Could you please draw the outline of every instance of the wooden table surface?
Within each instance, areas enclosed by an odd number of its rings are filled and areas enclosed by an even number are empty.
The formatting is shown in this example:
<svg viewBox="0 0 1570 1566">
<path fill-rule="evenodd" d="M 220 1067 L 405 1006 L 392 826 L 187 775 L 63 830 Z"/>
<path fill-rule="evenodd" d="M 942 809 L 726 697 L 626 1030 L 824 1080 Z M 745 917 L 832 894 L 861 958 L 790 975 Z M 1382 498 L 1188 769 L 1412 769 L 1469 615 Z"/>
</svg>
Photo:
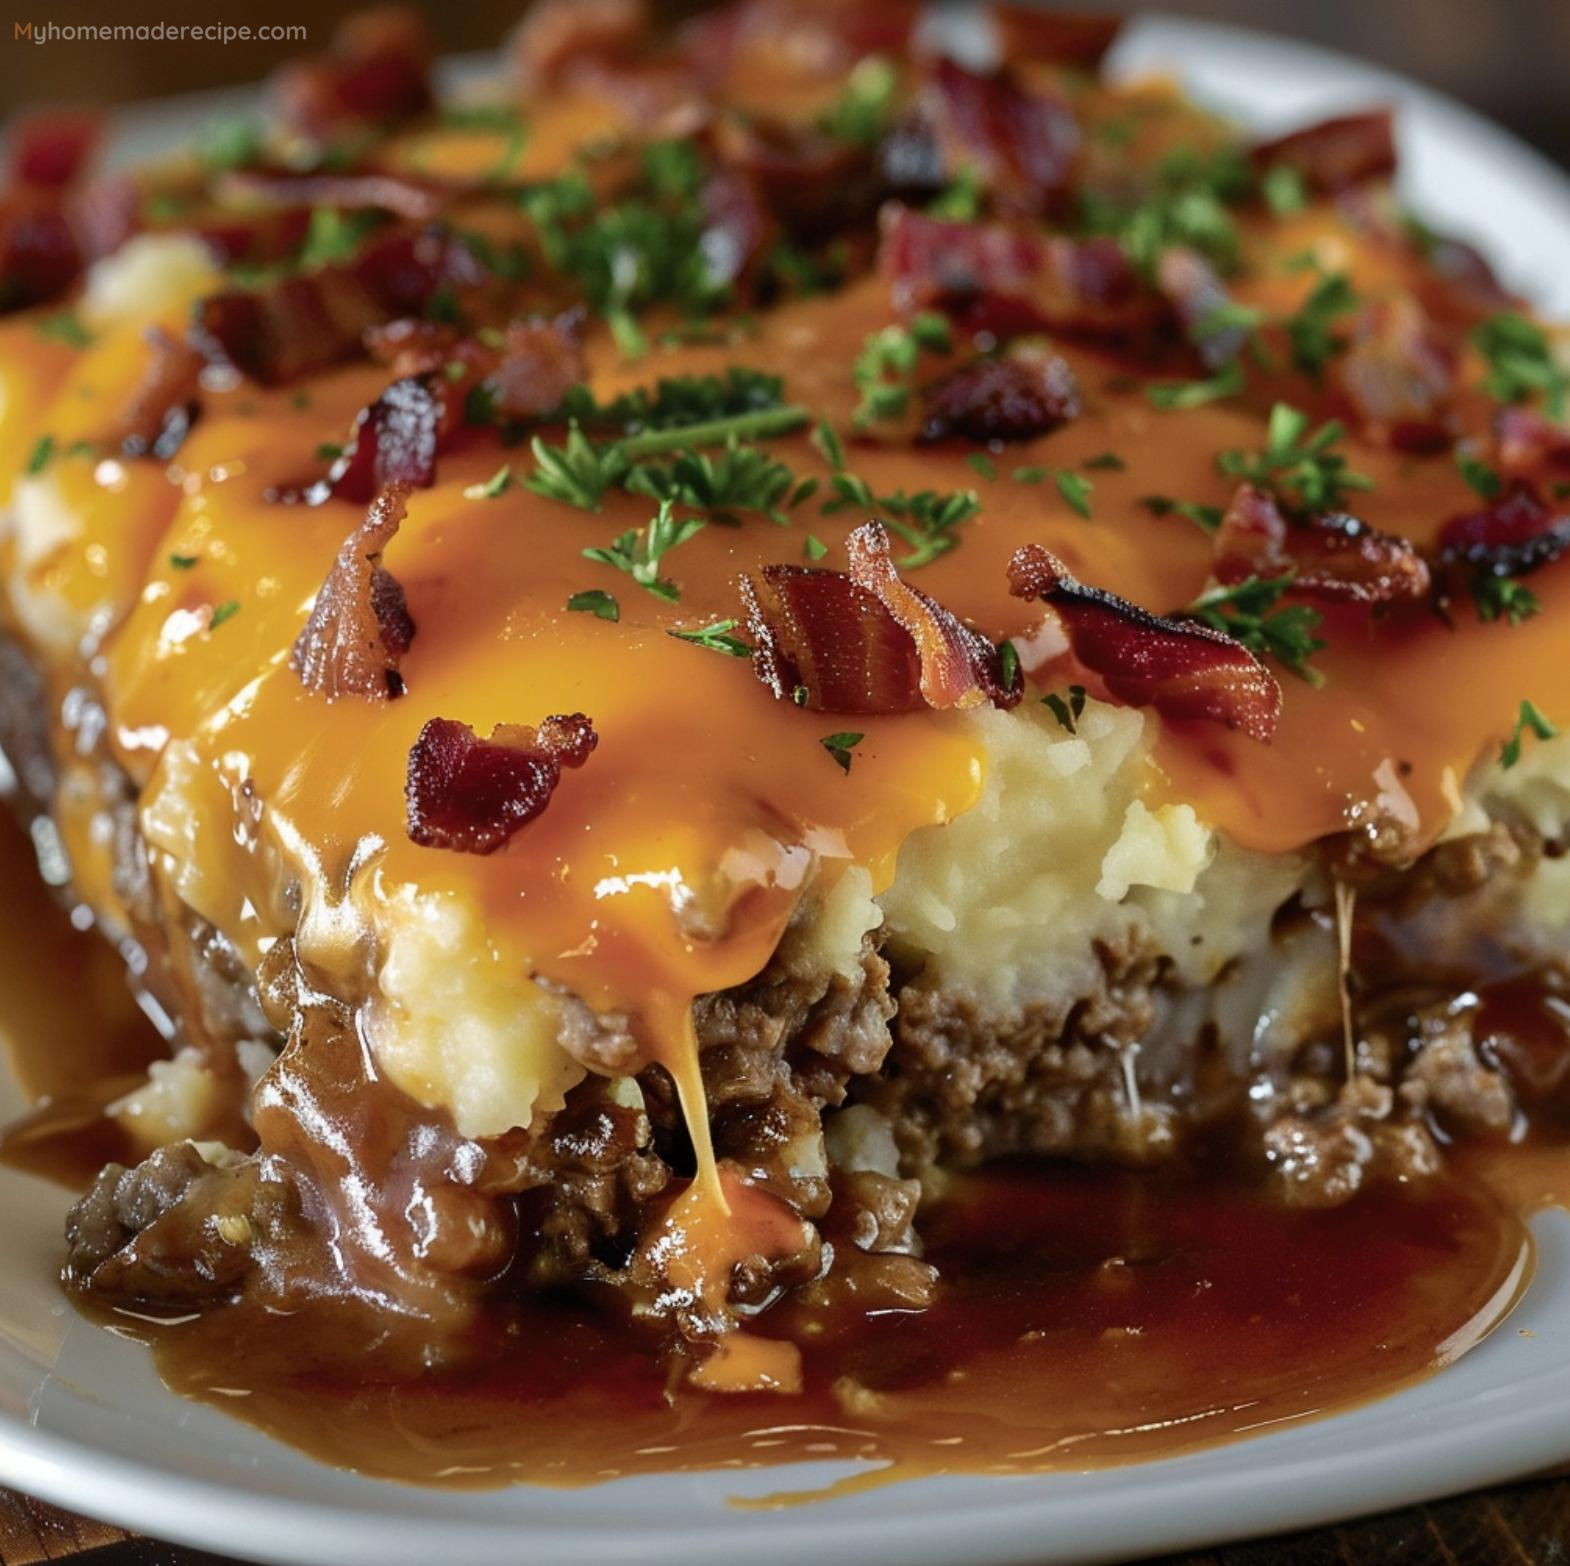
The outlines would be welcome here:
<svg viewBox="0 0 1570 1566">
<path fill-rule="evenodd" d="M 1570 1566 L 1570 1477 L 1540 1479 L 1328 1528 L 1170 1558 L 1149 1566 Z M 84 1566 L 239 1566 L 221 1557 L 130 1536 L 120 1530 L 0 1490 L 0 1566 L 31 1566 L 38 1562 L 79 1561 Z"/>
</svg>

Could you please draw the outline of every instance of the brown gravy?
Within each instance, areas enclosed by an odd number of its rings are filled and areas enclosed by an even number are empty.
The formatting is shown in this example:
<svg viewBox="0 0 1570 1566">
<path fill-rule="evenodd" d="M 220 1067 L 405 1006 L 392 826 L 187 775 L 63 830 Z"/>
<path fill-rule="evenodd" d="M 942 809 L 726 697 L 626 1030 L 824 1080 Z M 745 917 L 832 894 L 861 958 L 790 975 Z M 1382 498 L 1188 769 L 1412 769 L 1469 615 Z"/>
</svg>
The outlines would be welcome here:
<svg viewBox="0 0 1570 1566">
<path fill-rule="evenodd" d="M 1509 1187 L 1479 1177 L 1477 1159 L 1417 1187 L 1383 1186 L 1331 1211 L 1287 1211 L 1231 1176 L 1013 1165 L 962 1179 L 924 1222 L 929 1254 L 951 1281 L 928 1312 L 866 1312 L 842 1296 L 828 1310 L 787 1303 L 761 1318 L 760 1336 L 793 1338 L 804 1350 L 802 1396 L 706 1394 L 680 1385 L 656 1332 L 626 1319 L 611 1291 L 497 1306 L 423 1371 L 413 1369 L 430 1348 L 414 1325 L 394 1335 L 354 1304 L 322 1302 L 289 1317 L 237 1306 L 163 1325 L 112 1317 L 117 1332 L 146 1340 L 174 1391 L 217 1406 L 329 1463 L 414 1482 L 483 1488 L 518 1481 L 579 1485 L 638 1471 L 759 1467 L 797 1460 L 845 1458 L 873 1465 L 848 1484 L 947 1470 L 1006 1473 L 1093 1466 L 1167 1456 L 1356 1403 L 1413 1381 L 1468 1348 L 1505 1316 L 1530 1273 L 1531 1247 L 1520 1213 L 1567 1186 L 1558 1148 L 1512 1159 Z M 0 811 L 0 840 L 11 889 L 0 934 L 0 1024 L 30 1092 L 59 1091 L 145 1058 L 150 1043 L 123 991 L 102 981 L 115 959 L 35 889 L 20 834 Z M 70 1130 L 91 1108 L 62 1095 L 5 1141 L 5 1161 L 64 1178 L 110 1150 Z"/>
</svg>

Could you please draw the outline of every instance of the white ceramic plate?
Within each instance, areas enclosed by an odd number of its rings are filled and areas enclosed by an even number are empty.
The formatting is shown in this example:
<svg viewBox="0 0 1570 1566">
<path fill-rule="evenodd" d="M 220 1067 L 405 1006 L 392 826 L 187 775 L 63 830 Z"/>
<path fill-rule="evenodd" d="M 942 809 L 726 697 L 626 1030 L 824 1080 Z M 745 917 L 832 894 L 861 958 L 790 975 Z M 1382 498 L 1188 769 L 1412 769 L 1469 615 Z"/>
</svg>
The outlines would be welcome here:
<svg viewBox="0 0 1570 1566">
<path fill-rule="evenodd" d="M 1556 1212 L 1539 1221 L 1539 1272 L 1518 1312 L 1477 1350 L 1426 1383 L 1359 1411 L 1282 1428 L 1203 1454 L 1118 1470 L 1021 1478 L 946 1477 L 878 1488 L 815 1505 L 761 1513 L 732 1508 L 730 1497 L 821 1485 L 845 1466 L 633 1478 L 579 1492 L 524 1488 L 476 1494 L 425 1491 L 362 1479 L 311 1462 L 212 1409 L 181 1402 L 162 1390 L 143 1351 L 75 1318 L 54 1287 L 64 1197 L 46 1184 L 0 1171 L 0 1482 L 157 1536 L 262 1561 L 317 1566 L 471 1566 L 508 1560 L 732 1566 L 739 1557 L 759 1566 L 879 1566 L 1002 1566 L 1115 1560 L 1318 1523 L 1485 1485 L 1570 1459 L 1570 1218 Z M 1500 254 L 1506 278 L 1554 312 L 1570 316 L 1570 182 L 1543 159 L 1466 111 L 1414 85 L 1325 51 L 1208 25 L 1147 19 L 1120 42 L 1114 63 L 1121 72 L 1171 66 L 1197 94 L 1265 131 L 1382 99 L 1400 104 L 1404 186 L 1419 212 Z M 190 128 L 197 110 L 180 104 L 130 117 L 128 141 L 140 151 Z M 0 1083 L 0 1113 L 21 1107 Z"/>
</svg>

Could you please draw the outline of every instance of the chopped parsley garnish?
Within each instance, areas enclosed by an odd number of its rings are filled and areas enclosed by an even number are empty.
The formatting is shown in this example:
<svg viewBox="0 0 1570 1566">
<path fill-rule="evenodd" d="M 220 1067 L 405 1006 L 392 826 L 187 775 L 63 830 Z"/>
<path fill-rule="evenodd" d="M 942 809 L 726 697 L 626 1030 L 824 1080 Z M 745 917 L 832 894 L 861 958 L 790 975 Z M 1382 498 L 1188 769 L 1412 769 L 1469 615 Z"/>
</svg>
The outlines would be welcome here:
<svg viewBox="0 0 1570 1566">
<path fill-rule="evenodd" d="M 345 448 L 342 444 L 334 442 L 320 442 L 315 449 L 315 455 L 320 460 L 332 462 L 343 456 Z"/>
<path fill-rule="evenodd" d="M 1091 480 L 1068 469 L 1059 469 L 1055 475 L 1055 483 L 1059 493 L 1064 500 L 1077 514 L 1087 519 L 1091 517 L 1091 498 L 1093 491 L 1093 484 Z"/>
<path fill-rule="evenodd" d="M 626 530 L 607 547 L 587 547 L 582 552 L 584 558 L 627 573 L 638 585 L 667 602 L 676 602 L 681 595 L 675 584 L 659 575 L 659 567 L 665 554 L 690 539 L 706 525 L 702 518 L 675 518 L 671 500 L 662 500 L 658 511 L 645 528 Z"/>
<path fill-rule="evenodd" d="M 1503 481 L 1498 472 L 1464 447 L 1458 447 L 1455 455 L 1456 465 L 1465 482 L 1485 501 L 1490 501 L 1499 496 L 1503 489 Z"/>
<path fill-rule="evenodd" d="M 723 445 L 734 439 L 772 438 L 792 432 L 810 422 L 810 415 L 805 408 L 793 404 L 750 412 L 744 412 L 666 428 L 654 429 L 630 436 L 619 443 L 620 450 L 630 459 L 693 447 Z"/>
<path fill-rule="evenodd" d="M 34 330 L 41 336 L 77 349 L 86 349 L 95 340 L 72 311 L 65 310 L 37 319 L 34 323 Z"/>
<path fill-rule="evenodd" d="M 995 482 L 998 476 L 996 466 L 986 454 L 979 452 L 972 452 L 966 456 L 967 464 L 984 479 Z"/>
<path fill-rule="evenodd" d="M 211 612 L 208 630 L 215 630 L 237 614 L 241 608 L 237 600 L 227 600 L 216 605 Z"/>
<path fill-rule="evenodd" d="M 648 345 L 636 318 L 652 304 L 671 303 L 688 320 L 708 316 L 728 301 L 731 288 L 702 242 L 706 222 L 699 197 L 703 173 L 702 159 L 693 145 L 682 141 L 661 141 L 645 146 L 640 178 L 625 198 L 599 206 L 581 169 L 522 191 L 518 200 L 534 226 L 541 249 L 552 269 L 581 288 L 591 310 L 606 321 L 619 348 L 629 357 L 641 356 Z"/>
<path fill-rule="evenodd" d="M 617 622 L 620 616 L 619 603 L 613 595 L 601 589 L 590 589 L 573 594 L 567 600 L 566 607 L 569 611 L 590 613 L 603 620 Z"/>
<path fill-rule="evenodd" d="M 1303 211 L 1308 203 L 1307 191 L 1302 176 L 1296 168 L 1284 163 L 1275 165 L 1266 172 L 1261 181 L 1261 192 L 1272 213 L 1278 217 L 1292 216 Z"/>
<path fill-rule="evenodd" d="M 1220 527 L 1224 515 L 1221 507 L 1192 502 L 1178 501 L 1166 495 L 1152 494 L 1140 498 L 1139 503 L 1156 516 L 1160 517 L 1172 514 L 1179 515 L 1193 522 L 1207 533 L 1213 533 Z"/>
<path fill-rule="evenodd" d="M 693 425 L 781 408 L 785 402 L 783 377 L 744 366 L 731 366 L 721 375 L 688 375 L 658 379 L 652 390 L 642 385 L 605 403 L 598 402 L 586 386 L 574 387 L 564 400 L 561 413 L 588 428 L 611 428 L 626 436 L 654 430 Z"/>
<path fill-rule="evenodd" d="M 809 533 L 804 540 L 802 551 L 803 557 L 809 561 L 815 562 L 824 558 L 828 552 L 828 547 L 814 535 Z"/>
<path fill-rule="evenodd" d="M 910 570 L 930 563 L 958 545 L 954 530 L 980 512 L 980 499 L 972 489 L 947 493 L 925 490 L 909 496 L 903 489 L 884 495 L 875 495 L 864 479 L 842 470 L 834 474 L 832 484 L 836 494 L 820 508 L 825 515 L 854 508 L 880 516 L 889 529 L 910 546 L 911 551 L 895 563 Z"/>
<path fill-rule="evenodd" d="M 201 132 L 194 149 L 198 160 L 209 170 L 218 171 L 240 169 L 259 161 L 265 152 L 265 134 L 261 123 L 253 119 L 241 117 L 214 121 Z"/>
<path fill-rule="evenodd" d="M 1310 434 L 1308 415 L 1290 405 L 1279 402 L 1273 407 L 1268 424 L 1266 448 L 1261 452 L 1224 451 L 1216 455 L 1218 471 L 1274 490 L 1281 498 L 1313 513 L 1341 508 L 1350 492 L 1372 490 L 1373 480 L 1348 468 L 1346 456 L 1331 449 L 1344 435 L 1343 425 L 1332 419 Z"/>
<path fill-rule="evenodd" d="M 1525 734 L 1529 731 L 1542 742 L 1558 737 L 1559 729 L 1538 710 L 1534 703 L 1524 698 L 1520 703 L 1517 716 L 1510 736 L 1501 746 L 1499 761 L 1501 768 L 1507 770 L 1515 766 L 1520 761 Z"/>
<path fill-rule="evenodd" d="M 842 440 L 832 426 L 825 420 L 821 420 L 815 428 L 810 438 L 813 445 L 821 454 L 834 472 L 838 473 L 844 471 L 848 465 Z"/>
<path fill-rule="evenodd" d="M 974 222 L 981 217 L 983 206 L 983 186 L 978 173 L 972 166 L 964 165 L 957 170 L 950 185 L 933 198 L 926 210 L 930 216 L 947 221 Z"/>
<path fill-rule="evenodd" d="M 297 257 L 297 264 L 300 269 L 307 270 L 350 259 L 358 250 L 365 237 L 382 222 L 380 215 L 373 211 L 346 211 L 329 207 L 317 207 L 312 210 L 308 228 Z"/>
<path fill-rule="evenodd" d="M 549 499 L 590 511 L 598 510 L 606 491 L 620 483 L 627 473 L 630 462 L 619 446 L 596 447 L 585 437 L 577 424 L 572 423 L 563 446 L 551 446 L 538 436 L 532 438 L 531 447 L 537 466 L 535 472 L 523 481 L 528 489 Z"/>
<path fill-rule="evenodd" d="M 199 556 L 174 553 L 168 556 L 168 564 L 173 569 L 183 571 L 194 568 L 199 562 Z"/>
<path fill-rule="evenodd" d="M 836 733 L 822 738 L 819 742 L 843 772 L 849 773 L 854 747 L 864 739 L 864 733 L 846 731 Z"/>
<path fill-rule="evenodd" d="M 823 131 L 839 140 L 870 148 L 878 144 L 891 123 L 898 80 L 896 68 L 886 59 L 874 55 L 863 59 L 850 71 L 843 93 L 820 118 L 819 125 Z"/>
<path fill-rule="evenodd" d="M 900 417 L 909 405 L 912 377 L 923 350 L 947 354 L 953 345 L 947 319 L 935 312 L 921 312 L 906 325 L 891 325 L 869 336 L 853 365 L 853 378 L 861 396 L 852 418 L 858 429 L 876 421 Z"/>
<path fill-rule="evenodd" d="M 1557 421 L 1565 420 L 1570 393 L 1570 374 L 1555 360 L 1548 337 L 1539 325 L 1514 312 L 1501 312 L 1480 323 L 1473 331 L 1471 340 L 1490 367 L 1483 384 L 1488 395 L 1502 403 L 1520 402 L 1536 391 L 1544 395 L 1547 414 Z"/>
<path fill-rule="evenodd" d="M 1200 380 L 1152 383 L 1146 387 L 1146 394 L 1152 404 L 1163 411 L 1184 411 L 1240 394 L 1246 388 L 1246 378 L 1240 362 L 1235 359 L 1212 377 Z"/>
<path fill-rule="evenodd" d="M 465 487 L 463 494 L 464 498 L 472 500 L 491 499 L 501 496 L 511 485 L 513 481 L 510 464 L 503 464 L 488 480 Z"/>
<path fill-rule="evenodd" d="M 1197 250 L 1224 273 L 1235 270 L 1240 256 L 1237 226 L 1226 207 L 1251 195 L 1255 184 L 1245 151 L 1239 145 L 1227 145 L 1206 153 L 1182 146 L 1164 156 L 1156 172 L 1154 189 L 1134 203 L 1089 190 L 1080 196 L 1080 220 L 1088 231 L 1115 235 L 1133 265 L 1151 276 L 1163 250 L 1176 246 Z"/>
<path fill-rule="evenodd" d="M 1081 466 L 1088 470 L 1122 471 L 1126 470 L 1126 463 L 1116 452 L 1107 451 L 1083 460 Z"/>
<path fill-rule="evenodd" d="M 1271 579 L 1252 576 L 1235 586 L 1214 588 L 1203 594 L 1188 607 L 1187 614 L 1216 630 L 1228 633 L 1260 657 L 1269 656 L 1312 685 L 1323 684 L 1323 675 L 1309 666 L 1308 660 L 1328 644 L 1313 635 L 1323 620 L 1319 612 L 1306 604 L 1280 605 L 1281 598 L 1289 589 L 1295 573 L 1288 571 Z"/>
<path fill-rule="evenodd" d="M 1541 612 L 1541 602 L 1533 591 L 1520 582 L 1508 576 L 1495 574 L 1486 570 L 1480 570 L 1473 575 L 1469 585 L 1479 619 L 1486 622 L 1504 619 L 1511 626 L 1515 626 Z"/>
<path fill-rule="evenodd" d="M 44 470 L 53 458 L 56 448 L 56 440 L 52 434 L 44 434 L 36 440 L 25 466 L 25 473 L 29 476 L 36 476 Z"/>
<path fill-rule="evenodd" d="M 744 641 L 733 634 L 738 623 L 735 619 L 723 619 L 696 630 L 671 629 L 668 634 L 680 640 L 733 657 L 748 658 L 752 657 L 752 648 Z"/>
<path fill-rule="evenodd" d="M 758 511 L 783 525 L 788 521 L 780 507 L 797 484 L 792 470 L 758 446 L 740 444 L 733 436 L 717 456 L 697 450 L 680 451 L 669 464 L 649 463 L 632 467 L 625 482 L 628 491 L 723 515 L 740 511 Z"/>
<path fill-rule="evenodd" d="M 1333 330 L 1336 321 L 1358 309 L 1361 302 L 1345 272 L 1325 273 L 1296 311 L 1284 320 L 1294 367 L 1318 381 L 1327 361 L 1347 348 L 1347 338 Z"/>
<path fill-rule="evenodd" d="M 1077 722 L 1083 711 L 1087 695 L 1085 687 L 1078 684 L 1070 684 L 1065 695 L 1050 693 L 1041 698 L 1042 704 L 1049 709 L 1060 726 L 1071 735 L 1077 733 Z"/>
<path fill-rule="evenodd" d="M 1001 687 L 1006 691 L 1012 690 L 1018 682 L 1020 671 L 1020 660 L 1017 647 L 1011 639 L 1006 639 L 997 645 L 999 680 Z"/>
</svg>

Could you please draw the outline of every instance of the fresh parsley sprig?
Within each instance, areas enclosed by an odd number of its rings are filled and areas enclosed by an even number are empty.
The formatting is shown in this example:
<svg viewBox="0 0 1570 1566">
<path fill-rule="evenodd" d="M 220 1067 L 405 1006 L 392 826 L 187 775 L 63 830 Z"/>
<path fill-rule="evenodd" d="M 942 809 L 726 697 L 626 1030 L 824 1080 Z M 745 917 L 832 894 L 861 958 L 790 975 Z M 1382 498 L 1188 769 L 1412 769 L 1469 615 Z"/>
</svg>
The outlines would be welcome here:
<svg viewBox="0 0 1570 1566">
<path fill-rule="evenodd" d="M 644 529 L 631 529 L 622 533 L 607 547 L 589 547 L 582 550 L 583 557 L 624 572 L 638 585 L 665 602 L 677 602 L 681 596 L 675 583 L 659 575 L 661 563 L 665 555 L 691 538 L 706 525 L 704 519 L 691 517 L 677 520 L 671 500 L 663 500 L 655 516 Z"/>
<path fill-rule="evenodd" d="M 1309 659 L 1328 644 L 1315 635 L 1323 617 L 1309 605 L 1280 603 L 1292 583 L 1294 572 L 1290 571 L 1268 579 L 1252 576 L 1233 586 L 1212 588 L 1190 604 L 1186 614 L 1219 631 L 1226 632 L 1261 657 L 1268 656 L 1315 687 L 1323 683 L 1323 674 L 1309 666 Z"/>
<path fill-rule="evenodd" d="M 735 619 L 723 619 L 694 630 L 672 629 L 667 633 L 675 638 L 712 651 L 739 658 L 751 658 L 753 651 L 752 646 L 733 634 L 738 624 Z"/>
<path fill-rule="evenodd" d="M 1556 725 L 1543 715 L 1531 700 L 1524 699 L 1519 704 L 1518 713 L 1510 735 L 1500 748 L 1499 761 L 1501 768 L 1507 770 L 1513 767 L 1520 761 L 1525 734 L 1529 731 L 1542 741 L 1556 738 L 1560 732 Z"/>
<path fill-rule="evenodd" d="M 1498 402 L 1519 403 L 1534 393 L 1542 393 L 1549 418 L 1564 421 L 1570 401 L 1570 373 L 1557 361 L 1546 333 L 1534 322 L 1515 312 L 1501 312 L 1481 322 L 1473 331 L 1471 341 L 1488 364 L 1488 373 L 1483 383 L 1485 391 Z"/>
<path fill-rule="evenodd" d="M 952 342 L 948 321 L 935 312 L 921 312 L 905 325 L 890 325 L 868 336 L 853 366 L 853 379 L 860 395 L 852 417 L 856 427 L 863 428 L 872 423 L 900 417 L 909 406 L 912 378 L 922 352 L 950 353 Z"/>
<path fill-rule="evenodd" d="M 1309 415 L 1288 404 L 1277 403 L 1270 414 L 1264 451 L 1252 453 L 1234 450 L 1217 453 L 1216 466 L 1221 473 L 1272 489 L 1286 501 L 1314 513 L 1341 508 L 1350 492 L 1372 490 L 1372 479 L 1351 469 L 1345 455 L 1332 449 L 1345 433 L 1340 421 L 1329 421 L 1311 433 Z"/>
</svg>

